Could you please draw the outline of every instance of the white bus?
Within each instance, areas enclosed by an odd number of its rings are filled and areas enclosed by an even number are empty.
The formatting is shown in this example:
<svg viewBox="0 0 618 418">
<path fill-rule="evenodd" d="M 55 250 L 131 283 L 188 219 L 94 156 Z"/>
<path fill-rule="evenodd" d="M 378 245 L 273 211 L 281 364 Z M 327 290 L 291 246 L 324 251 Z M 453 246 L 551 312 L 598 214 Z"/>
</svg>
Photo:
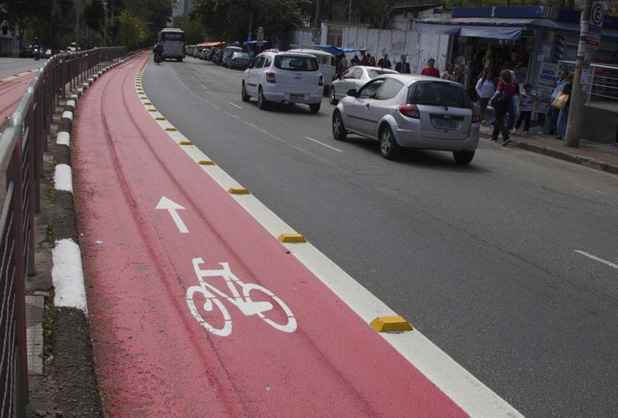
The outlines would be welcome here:
<svg viewBox="0 0 618 418">
<path fill-rule="evenodd" d="M 185 34 L 181 29 L 175 28 L 165 28 L 159 32 L 158 42 L 163 46 L 162 59 L 169 59 L 167 58 L 175 59 L 180 62 L 185 58 Z"/>
</svg>

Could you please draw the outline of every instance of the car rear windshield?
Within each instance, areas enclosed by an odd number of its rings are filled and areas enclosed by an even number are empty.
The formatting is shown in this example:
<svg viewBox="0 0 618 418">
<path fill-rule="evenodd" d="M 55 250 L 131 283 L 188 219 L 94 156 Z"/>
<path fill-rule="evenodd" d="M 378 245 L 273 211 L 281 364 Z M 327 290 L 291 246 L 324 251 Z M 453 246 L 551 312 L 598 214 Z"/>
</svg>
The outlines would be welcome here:
<svg viewBox="0 0 618 418">
<path fill-rule="evenodd" d="M 373 79 L 379 76 L 386 74 L 395 74 L 397 73 L 393 71 L 383 70 L 370 69 L 369 71 L 368 69 L 368 74 L 371 79 Z"/>
<path fill-rule="evenodd" d="M 279 55 L 275 57 L 275 66 L 279 69 L 283 70 L 300 71 L 317 71 L 319 67 L 318 64 L 317 59 L 313 57 L 309 57 L 288 55 Z"/>
<path fill-rule="evenodd" d="M 470 107 L 463 87 L 444 82 L 419 82 L 414 84 L 409 102 L 414 104 L 466 108 Z"/>
<path fill-rule="evenodd" d="M 169 33 L 162 33 L 162 40 L 167 41 L 184 41 L 184 35 L 185 34 L 181 33 L 167 32 Z"/>
</svg>

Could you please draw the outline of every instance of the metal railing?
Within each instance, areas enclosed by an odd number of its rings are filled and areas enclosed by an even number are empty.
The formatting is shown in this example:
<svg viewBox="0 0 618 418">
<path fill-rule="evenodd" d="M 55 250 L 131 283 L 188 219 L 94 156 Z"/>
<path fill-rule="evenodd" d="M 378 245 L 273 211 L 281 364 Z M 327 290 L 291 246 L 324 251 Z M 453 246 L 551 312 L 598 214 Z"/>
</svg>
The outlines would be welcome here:
<svg viewBox="0 0 618 418">
<path fill-rule="evenodd" d="M 590 69 L 590 78 L 587 84 L 587 90 L 588 94 L 587 101 L 588 105 L 618 113 L 618 65 L 595 64 L 591 64 Z"/>
<path fill-rule="evenodd" d="M 97 72 L 104 63 L 112 61 L 126 54 L 126 48 L 99 48 L 76 53 L 57 55 L 49 60 L 29 87 L 0 138 L 0 417 L 22 417 L 28 397 L 25 306 L 25 276 L 34 273 L 34 215 L 40 209 L 40 180 L 43 169 L 43 155 L 47 147 L 47 142 L 53 115 L 60 99 Z"/>
</svg>

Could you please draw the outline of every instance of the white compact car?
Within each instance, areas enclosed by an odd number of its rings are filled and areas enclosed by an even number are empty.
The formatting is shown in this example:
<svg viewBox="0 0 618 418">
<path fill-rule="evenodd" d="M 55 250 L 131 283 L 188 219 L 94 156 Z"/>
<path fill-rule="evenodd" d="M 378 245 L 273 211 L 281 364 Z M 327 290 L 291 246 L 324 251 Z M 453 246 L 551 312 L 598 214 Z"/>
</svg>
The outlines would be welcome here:
<svg viewBox="0 0 618 418">
<path fill-rule="evenodd" d="M 266 51 L 256 57 L 253 65 L 244 72 L 242 82 L 242 100 L 246 102 L 253 97 L 257 98 L 258 107 L 265 110 L 272 103 L 305 104 L 309 106 L 312 113 L 318 113 L 321 105 L 324 79 L 319 69 L 319 64 L 315 56 L 305 53 Z"/>
</svg>

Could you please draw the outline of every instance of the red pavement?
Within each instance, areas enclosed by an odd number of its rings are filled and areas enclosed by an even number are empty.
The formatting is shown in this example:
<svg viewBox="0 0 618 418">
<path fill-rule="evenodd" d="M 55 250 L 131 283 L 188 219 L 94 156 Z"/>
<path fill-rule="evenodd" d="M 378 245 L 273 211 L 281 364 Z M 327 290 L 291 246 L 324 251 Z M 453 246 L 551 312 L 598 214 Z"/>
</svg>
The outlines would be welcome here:
<svg viewBox="0 0 618 418">
<path fill-rule="evenodd" d="M 0 125 L 2 125 L 6 119 L 10 117 L 14 112 L 27 89 L 27 88 L 34 77 L 34 73 L 30 72 L 19 76 L 17 78 L 10 80 L 0 80 Z"/>
<path fill-rule="evenodd" d="M 134 78 L 147 60 L 143 55 L 102 76 L 80 101 L 74 132 L 74 175 L 82 249 L 84 253 L 90 319 L 97 371 L 107 416 L 114 417 L 369 417 L 461 417 L 467 415 L 379 336 L 275 240 L 169 138 L 143 108 L 134 90 Z M 257 315 L 243 316 L 238 308 L 220 297 L 234 324 L 228 337 L 209 333 L 192 315 L 185 300 L 187 288 L 199 284 L 192 261 L 198 257 L 206 261 L 198 269 L 220 269 L 224 261 L 241 281 L 258 284 L 276 294 L 291 310 L 299 327 L 293 332 L 280 332 Z M 166 210 L 154 210 L 163 195 L 187 208 L 179 212 L 190 233 L 181 234 Z M 196 305 L 204 317 L 216 327 L 224 327 L 223 315 L 201 310 L 206 300 L 198 296 Z M 280 325 L 290 323 L 280 307 L 260 315 Z M 254 289 L 250 296 L 255 300 L 275 302 Z M 227 294 L 222 279 L 209 279 Z"/>
</svg>

